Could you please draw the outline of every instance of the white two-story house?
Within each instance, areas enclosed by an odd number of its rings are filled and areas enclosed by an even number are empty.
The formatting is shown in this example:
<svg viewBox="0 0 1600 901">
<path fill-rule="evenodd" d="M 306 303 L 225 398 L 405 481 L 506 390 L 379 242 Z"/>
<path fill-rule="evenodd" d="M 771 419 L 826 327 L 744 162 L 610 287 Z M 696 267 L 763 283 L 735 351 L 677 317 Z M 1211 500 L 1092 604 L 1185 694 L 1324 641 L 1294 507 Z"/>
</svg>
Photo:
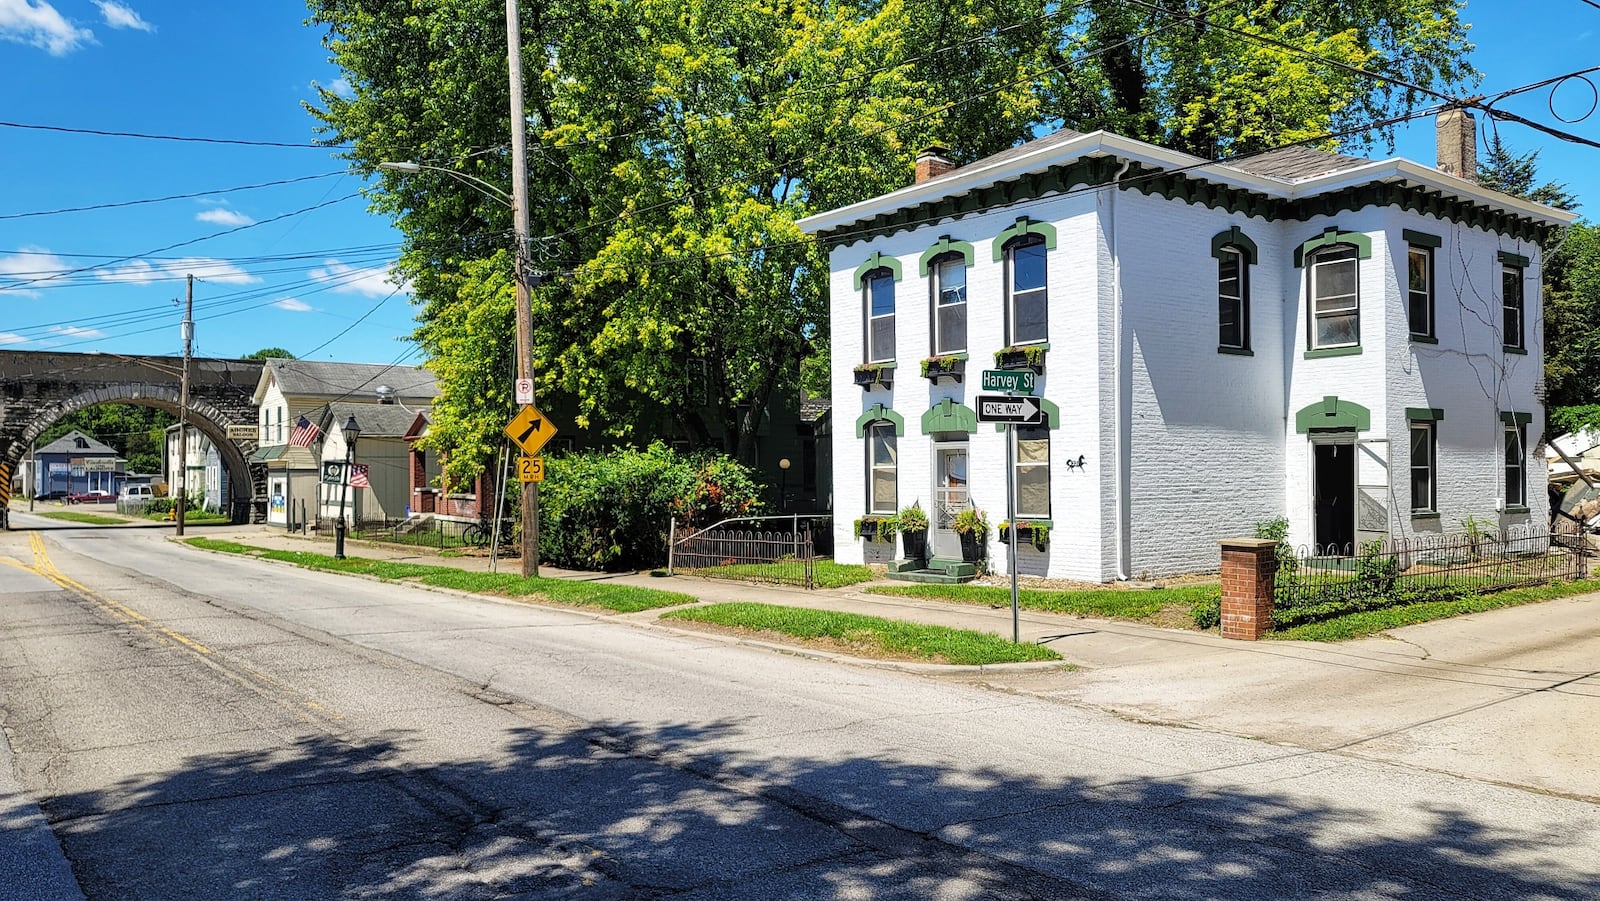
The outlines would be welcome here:
<svg viewBox="0 0 1600 901">
<path fill-rule="evenodd" d="M 1473 173 L 1471 115 L 1453 111 L 1440 119 L 1441 170 L 1399 158 L 1376 161 L 1294 147 L 1219 164 L 1109 133 L 1059 133 L 956 169 L 930 151 L 911 187 L 801 221 L 830 248 L 834 418 L 834 538 L 841 562 L 864 559 L 851 522 L 918 503 L 930 513 L 930 551 L 936 558 L 960 556 L 950 520 L 965 506 L 976 506 L 995 524 L 1006 515 L 1006 468 L 1013 468 L 1017 518 L 1050 526 L 1044 550 L 1019 542 L 1019 569 L 1024 573 L 1100 581 L 1216 569 L 1219 539 L 1252 535 L 1257 524 L 1286 516 L 1292 543 L 1345 550 L 1379 536 L 1460 532 L 1468 518 L 1495 528 L 1546 523 L 1545 458 L 1533 449 L 1543 430 L 1539 239 L 1574 216 L 1483 188 L 1456 173 Z M 1000 427 L 976 422 L 981 370 L 1034 367 L 1044 425 L 1018 428 L 1013 450 Z M 1007 549 L 995 531 L 987 557 L 1003 569 Z"/>
</svg>

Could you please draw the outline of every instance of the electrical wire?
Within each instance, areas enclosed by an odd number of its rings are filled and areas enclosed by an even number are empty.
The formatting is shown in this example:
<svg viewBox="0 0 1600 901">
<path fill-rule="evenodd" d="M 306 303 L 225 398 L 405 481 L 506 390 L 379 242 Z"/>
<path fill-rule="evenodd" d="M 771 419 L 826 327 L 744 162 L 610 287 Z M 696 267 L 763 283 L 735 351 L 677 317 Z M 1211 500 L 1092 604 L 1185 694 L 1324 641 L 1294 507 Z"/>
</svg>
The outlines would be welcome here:
<svg viewBox="0 0 1600 901">
<path fill-rule="evenodd" d="M 342 170 L 315 175 L 304 176 L 248 185 L 171 195 L 162 197 L 104 203 L 75 207 L 16 213 L 0 214 L 0 221 L 120 208 L 203 197 L 292 184 L 349 174 Z"/>
<path fill-rule="evenodd" d="M 176 135 L 108 130 L 79 127 L 0 121 L 0 127 L 71 134 L 167 141 L 171 142 L 304 149 L 338 149 L 349 145 L 339 144 L 288 142 Z"/>
</svg>

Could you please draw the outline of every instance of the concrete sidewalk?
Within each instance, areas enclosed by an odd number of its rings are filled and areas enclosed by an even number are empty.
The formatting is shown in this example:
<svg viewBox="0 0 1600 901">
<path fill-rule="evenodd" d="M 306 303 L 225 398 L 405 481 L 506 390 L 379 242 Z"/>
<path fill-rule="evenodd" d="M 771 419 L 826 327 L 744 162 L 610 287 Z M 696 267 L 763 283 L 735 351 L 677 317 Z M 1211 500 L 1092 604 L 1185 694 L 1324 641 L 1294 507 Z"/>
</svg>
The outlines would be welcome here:
<svg viewBox="0 0 1600 901">
<path fill-rule="evenodd" d="M 1131 718 L 1250 736 L 1311 750 L 1335 751 L 1600 801 L 1600 768 L 1593 765 L 1600 738 L 1600 595 L 1588 595 L 1406 627 L 1374 637 L 1335 644 L 1285 641 L 1239 642 L 1211 634 L 1116 621 L 1022 611 L 1021 640 L 1048 644 L 1079 670 L 992 670 L 955 677 L 1064 702 L 1096 707 Z M 828 609 L 1011 635 L 1010 609 L 864 593 L 865 586 L 816 591 L 700 578 L 578 572 L 541 567 L 546 577 L 597 580 L 684 592 L 706 601 L 748 601 Z M 189 534 L 276 548 L 331 552 L 332 541 L 251 527 L 191 527 Z M 448 557 L 375 543 L 351 542 L 346 550 L 354 556 L 417 562 L 487 571 L 487 557 Z M 501 561 L 500 572 L 518 572 L 517 560 Z M 625 618 L 652 621 L 651 611 Z"/>
</svg>

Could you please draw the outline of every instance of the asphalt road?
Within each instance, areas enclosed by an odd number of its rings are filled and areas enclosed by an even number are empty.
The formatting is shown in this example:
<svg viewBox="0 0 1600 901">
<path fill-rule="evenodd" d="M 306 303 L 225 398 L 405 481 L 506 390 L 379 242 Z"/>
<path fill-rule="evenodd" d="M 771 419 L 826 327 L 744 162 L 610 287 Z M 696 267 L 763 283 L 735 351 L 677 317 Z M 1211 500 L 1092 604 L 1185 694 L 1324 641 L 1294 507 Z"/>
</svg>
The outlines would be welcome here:
<svg viewBox="0 0 1600 901">
<path fill-rule="evenodd" d="M 812 898 L 1196 897 L 1592 898 L 1600 895 L 1600 807 L 1578 801 L 1336 753 L 1311 752 L 1223 734 L 1136 722 L 1064 701 L 782 655 L 596 617 L 324 575 L 173 546 L 155 531 L 49 527 L 0 535 L 0 710 L 20 786 L 37 805 L 89 898 L 559 897 Z M 0 861 L 33 858 L 48 876 L 40 828 L 0 772 Z M 0 878 L 0 897 L 35 897 L 26 888 Z"/>
</svg>

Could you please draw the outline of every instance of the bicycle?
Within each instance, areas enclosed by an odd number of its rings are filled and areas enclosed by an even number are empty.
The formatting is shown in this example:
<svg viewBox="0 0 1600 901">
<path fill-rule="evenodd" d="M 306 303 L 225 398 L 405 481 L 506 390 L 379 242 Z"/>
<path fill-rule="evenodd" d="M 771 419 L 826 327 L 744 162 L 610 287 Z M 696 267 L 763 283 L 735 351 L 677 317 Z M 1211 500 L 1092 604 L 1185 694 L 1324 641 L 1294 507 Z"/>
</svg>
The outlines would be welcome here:
<svg viewBox="0 0 1600 901">
<path fill-rule="evenodd" d="M 492 518 L 484 518 L 465 527 L 461 536 L 463 544 L 476 548 L 488 547 L 494 534 L 494 523 Z M 500 524 L 500 535 L 499 546 L 502 551 L 516 548 L 514 525 L 510 520 L 502 520 Z"/>
</svg>

